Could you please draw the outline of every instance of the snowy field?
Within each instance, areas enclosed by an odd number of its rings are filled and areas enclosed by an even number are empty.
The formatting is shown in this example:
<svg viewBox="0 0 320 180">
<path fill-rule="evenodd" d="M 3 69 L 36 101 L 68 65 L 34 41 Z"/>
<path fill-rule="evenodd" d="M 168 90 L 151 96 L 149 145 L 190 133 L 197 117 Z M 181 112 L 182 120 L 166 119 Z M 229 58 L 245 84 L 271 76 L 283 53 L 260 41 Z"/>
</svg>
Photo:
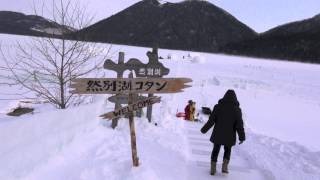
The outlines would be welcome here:
<svg viewBox="0 0 320 180">
<path fill-rule="evenodd" d="M 10 117 L 5 115 L 12 105 L 16 105 L 19 101 L 20 97 L 16 95 L 9 95 L 13 92 L 24 92 L 14 86 L 8 87 L 0 82 L 0 180 L 14 180 L 18 179 L 31 180 L 59 180 L 64 179 L 73 180 L 77 179 L 86 180 L 172 180 L 181 179 L 189 180 L 204 179 L 293 180 L 320 180 L 320 123 L 319 119 L 320 105 L 320 66 L 316 65 L 212 54 L 167 50 L 160 49 L 158 55 L 165 58 L 161 62 L 171 70 L 167 77 L 185 77 L 193 79 L 192 87 L 187 89 L 183 93 L 162 95 L 162 102 L 154 105 L 153 122 L 148 124 L 146 117 L 136 119 L 137 145 L 139 158 L 141 165 L 137 168 L 132 168 L 128 120 L 123 118 L 115 131 L 109 128 L 110 122 L 100 120 L 98 116 L 113 109 L 114 104 L 105 101 L 109 95 L 100 95 L 92 96 L 86 104 L 65 110 L 57 110 L 46 104 L 38 104 L 34 106 L 36 113 L 19 117 Z M 210 155 L 212 146 L 208 139 L 211 131 L 204 135 L 199 132 L 203 123 L 190 123 L 175 117 L 176 111 L 182 111 L 190 98 L 195 101 L 199 112 L 203 105 L 212 108 L 223 95 L 227 89 L 234 89 L 237 94 L 243 114 L 247 139 L 244 144 L 234 146 L 231 158 L 229 175 L 217 174 L 215 178 L 209 175 Z M 147 63 L 146 52 L 152 49 L 113 45 L 112 50 L 112 59 L 116 62 L 118 50 L 125 52 L 125 60 L 136 58 Z M 14 44 L 16 40 L 24 41 L 26 37 L 18 36 L 0 35 L 0 42 L 14 52 Z M 106 77 L 115 78 L 116 73 L 106 70 L 102 70 Z M 209 118 L 200 112 L 200 118 L 205 121 Z M 221 156 L 218 165 L 220 169 Z M 172 59 L 165 59 L 170 55 Z"/>
</svg>

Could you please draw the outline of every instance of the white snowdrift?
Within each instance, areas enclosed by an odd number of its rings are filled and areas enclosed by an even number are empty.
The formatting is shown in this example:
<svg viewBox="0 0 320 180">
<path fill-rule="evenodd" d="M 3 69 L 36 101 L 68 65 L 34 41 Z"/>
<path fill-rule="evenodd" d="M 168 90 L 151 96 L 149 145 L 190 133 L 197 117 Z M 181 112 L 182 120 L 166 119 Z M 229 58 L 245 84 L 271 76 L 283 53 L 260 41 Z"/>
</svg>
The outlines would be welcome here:
<svg viewBox="0 0 320 180">
<path fill-rule="evenodd" d="M 192 88 L 186 89 L 183 93 L 162 95 L 162 103 L 154 105 L 153 123 L 149 124 L 145 118 L 136 118 L 138 153 L 142 165 L 137 168 L 132 168 L 128 123 L 127 119 L 121 119 L 119 126 L 116 130 L 109 129 L 109 122 L 101 121 L 98 116 L 113 109 L 114 105 L 110 103 L 105 103 L 106 95 L 95 96 L 95 101 L 91 104 L 64 110 L 52 110 L 52 108 L 42 108 L 33 115 L 27 115 L 15 118 L 0 115 L 0 180 L 33 179 L 108 179 L 112 180 L 153 179 L 213 179 L 208 173 L 211 145 L 205 136 L 203 142 L 191 142 L 195 145 L 190 147 L 190 132 L 185 128 L 193 128 L 196 135 L 202 137 L 198 130 L 201 124 L 193 124 L 187 123 L 175 117 L 176 111 L 183 111 L 184 107 L 189 99 L 195 100 L 198 110 L 203 106 L 212 108 L 223 95 L 227 89 L 235 89 L 240 102 L 247 131 L 247 140 L 243 145 L 234 147 L 234 164 L 231 163 L 231 174 L 227 176 L 218 176 L 214 178 L 223 179 L 257 177 L 261 179 L 281 180 L 285 179 L 296 180 L 307 180 L 320 179 L 320 144 L 316 138 L 320 136 L 320 124 L 318 120 L 320 107 L 320 66 L 308 64 L 273 61 L 200 53 L 199 58 L 206 61 L 194 63 L 182 57 L 190 52 L 166 50 L 159 50 L 159 55 L 165 57 L 169 54 L 176 60 L 163 59 L 162 63 L 171 70 L 168 77 L 188 77 L 193 79 Z M 123 46 L 118 46 L 113 48 L 126 52 L 125 59 L 134 58 L 147 62 L 146 52 L 151 49 Z M 6 99 L 9 92 L 17 90 L 13 87 L 1 85 L 0 99 Z M 12 100 L 0 101 L 1 112 L 5 109 Z M 105 77 L 115 77 L 115 73 L 106 71 Z M 200 119 L 207 120 L 206 116 L 200 114 Z M 202 156 L 195 156 L 190 152 L 196 152 Z M 117 60 L 116 54 L 112 59 Z M 200 168 L 194 161 L 199 162 Z"/>
</svg>

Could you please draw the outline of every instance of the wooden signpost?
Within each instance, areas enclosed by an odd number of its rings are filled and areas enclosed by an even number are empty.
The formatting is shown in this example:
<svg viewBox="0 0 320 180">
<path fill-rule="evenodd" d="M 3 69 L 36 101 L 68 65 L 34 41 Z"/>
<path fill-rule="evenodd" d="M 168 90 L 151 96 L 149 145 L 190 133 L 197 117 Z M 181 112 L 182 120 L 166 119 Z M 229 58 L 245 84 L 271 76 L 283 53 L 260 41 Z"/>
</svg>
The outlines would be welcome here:
<svg viewBox="0 0 320 180">
<path fill-rule="evenodd" d="M 125 93 L 129 94 L 128 97 L 128 106 L 121 108 L 116 109 L 115 111 L 104 114 L 99 117 L 110 120 L 118 118 L 126 114 L 130 115 L 129 116 L 129 121 L 131 140 L 133 166 L 139 166 L 139 160 L 137 154 L 136 139 L 134 123 L 134 119 L 133 112 L 144 107 L 160 102 L 160 97 L 152 97 L 134 102 L 132 97 L 137 93 L 173 93 L 182 92 L 183 88 L 191 87 L 185 84 L 186 83 L 192 82 L 192 80 L 187 78 L 165 78 L 161 79 L 153 78 L 148 79 L 144 78 L 133 78 L 132 79 L 133 75 L 131 71 L 129 78 L 121 78 L 117 79 L 113 78 L 81 78 L 73 80 L 73 84 L 70 87 L 75 89 L 69 92 L 79 94 L 110 94 Z"/>
<path fill-rule="evenodd" d="M 152 52 L 147 52 L 147 55 L 149 59 L 149 63 L 148 64 L 149 68 L 151 68 L 155 66 L 155 65 L 159 63 L 158 56 L 158 50 L 159 49 L 155 48 L 154 47 Z M 152 105 L 151 105 L 147 107 L 147 116 L 149 123 L 151 123 L 152 117 Z M 160 73 L 160 77 L 161 77 L 168 74 L 169 72 L 169 68 L 166 72 L 165 70 L 160 71 L 163 72 L 165 71 L 165 73 Z M 151 73 L 147 73 L 147 76 L 145 77 L 151 77 L 154 75 Z M 153 95 L 154 94 L 150 93 L 149 92 L 148 97 L 153 97 Z"/>
<path fill-rule="evenodd" d="M 105 70 L 106 69 L 112 70 L 117 72 L 117 74 L 122 74 L 126 70 L 131 70 L 135 71 L 136 76 L 139 77 L 155 78 L 155 77 L 159 78 L 169 74 L 169 69 L 165 67 L 164 66 L 163 64 L 159 62 L 158 55 L 158 50 L 157 48 L 153 48 L 152 52 L 148 51 L 147 54 L 149 60 L 147 64 L 142 63 L 140 60 L 134 58 L 130 59 L 127 63 L 120 63 L 120 62 L 117 64 L 113 62 L 113 61 L 109 59 L 105 61 L 104 66 Z M 151 122 L 152 112 L 152 105 L 147 107 L 147 117 L 149 122 Z M 154 93 L 150 93 L 149 92 L 148 97 L 152 97 Z"/>
<path fill-rule="evenodd" d="M 136 136 L 135 130 L 134 119 L 133 111 L 129 112 L 129 124 L 130 130 L 131 144 L 132 156 L 133 166 L 137 167 L 138 165 L 139 167 L 139 159 L 137 153 Z M 131 93 L 129 93 L 129 104 L 130 106 L 133 102 L 133 94 Z M 129 78 L 133 78 L 133 76 L 132 71 L 129 75 Z"/>
<path fill-rule="evenodd" d="M 124 52 L 119 52 L 118 64 L 120 65 L 124 64 Z M 116 127 L 118 123 L 118 119 L 113 119 L 112 122 L 111 127 L 114 128 Z M 121 107 L 121 105 L 117 100 L 115 103 L 115 109 L 117 109 Z M 117 72 L 117 78 L 122 78 L 123 76 L 123 72 Z M 119 95 L 121 94 L 116 94 Z"/>
<path fill-rule="evenodd" d="M 155 97 L 151 94 L 158 93 L 172 93 L 183 92 L 183 89 L 192 86 L 185 84 L 193 81 L 188 78 L 158 78 L 169 73 L 169 69 L 165 68 L 161 63 L 153 62 L 152 65 L 156 64 L 157 66 L 152 66 L 159 69 L 161 70 L 148 70 L 149 66 L 143 66 L 143 65 L 135 67 L 134 64 L 138 64 L 135 58 L 127 63 L 123 63 L 124 54 L 119 56 L 119 64 L 115 65 L 114 66 L 121 67 L 119 71 L 111 65 L 111 62 L 106 61 L 104 67 L 107 68 L 116 70 L 118 74 L 116 78 L 80 78 L 72 80 L 72 84 L 69 86 L 73 89 L 69 93 L 80 94 L 116 94 L 108 99 L 117 103 L 114 111 L 100 115 L 104 119 L 115 120 L 125 115 L 129 115 L 129 121 L 131 141 L 132 154 L 133 166 L 139 166 L 139 159 L 137 155 L 136 137 L 134 123 L 134 112 L 145 107 L 151 107 L 152 105 L 161 101 L 160 97 Z M 129 73 L 129 78 L 122 78 L 123 73 L 126 69 L 125 65 L 130 65 L 131 70 L 136 71 L 136 75 L 140 78 L 133 78 L 133 72 Z M 149 94 L 149 97 L 138 96 L 138 94 Z M 121 107 L 121 104 L 125 104 L 128 103 L 126 107 Z M 149 75 L 154 78 L 141 78 L 143 77 L 149 77 Z M 153 52 L 147 56 L 154 56 Z M 141 69 L 145 68 L 145 70 Z"/>
</svg>

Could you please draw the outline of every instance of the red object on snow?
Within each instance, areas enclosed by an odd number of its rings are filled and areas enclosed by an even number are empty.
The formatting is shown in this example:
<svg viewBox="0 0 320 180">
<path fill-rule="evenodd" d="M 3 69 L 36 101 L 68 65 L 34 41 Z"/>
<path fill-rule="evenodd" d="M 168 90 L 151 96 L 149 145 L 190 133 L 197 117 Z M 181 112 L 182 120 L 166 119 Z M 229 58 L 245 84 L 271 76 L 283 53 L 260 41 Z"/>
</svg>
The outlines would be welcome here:
<svg viewBox="0 0 320 180">
<path fill-rule="evenodd" d="M 176 117 L 185 117 L 185 113 L 183 112 L 177 112 L 176 115 Z"/>
</svg>

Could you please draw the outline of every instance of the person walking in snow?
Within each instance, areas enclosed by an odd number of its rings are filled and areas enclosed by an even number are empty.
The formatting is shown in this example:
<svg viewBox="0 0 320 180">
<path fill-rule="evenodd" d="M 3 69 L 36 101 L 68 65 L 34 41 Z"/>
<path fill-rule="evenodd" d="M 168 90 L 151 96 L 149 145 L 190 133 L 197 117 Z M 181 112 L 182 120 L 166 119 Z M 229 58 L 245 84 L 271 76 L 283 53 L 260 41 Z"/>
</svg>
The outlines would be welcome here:
<svg viewBox="0 0 320 180">
<path fill-rule="evenodd" d="M 243 125 L 242 114 L 236 95 L 234 90 L 228 90 L 225 94 L 223 98 L 218 101 L 218 104 L 215 105 L 212 111 L 206 124 L 201 128 L 201 131 L 204 135 L 211 127 L 215 126 L 214 127 L 210 140 L 214 145 L 213 150 L 211 156 L 211 175 L 214 175 L 216 172 L 216 166 L 219 152 L 222 145 L 224 146 L 224 152 L 222 168 L 222 173 L 228 173 L 228 166 L 230 159 L 232 146 L 234 146 L 236 142 L 236 133 L 238 133 L 239 140 L 241 145 L 245 140 L 245 133 Z"/>
</svg>

